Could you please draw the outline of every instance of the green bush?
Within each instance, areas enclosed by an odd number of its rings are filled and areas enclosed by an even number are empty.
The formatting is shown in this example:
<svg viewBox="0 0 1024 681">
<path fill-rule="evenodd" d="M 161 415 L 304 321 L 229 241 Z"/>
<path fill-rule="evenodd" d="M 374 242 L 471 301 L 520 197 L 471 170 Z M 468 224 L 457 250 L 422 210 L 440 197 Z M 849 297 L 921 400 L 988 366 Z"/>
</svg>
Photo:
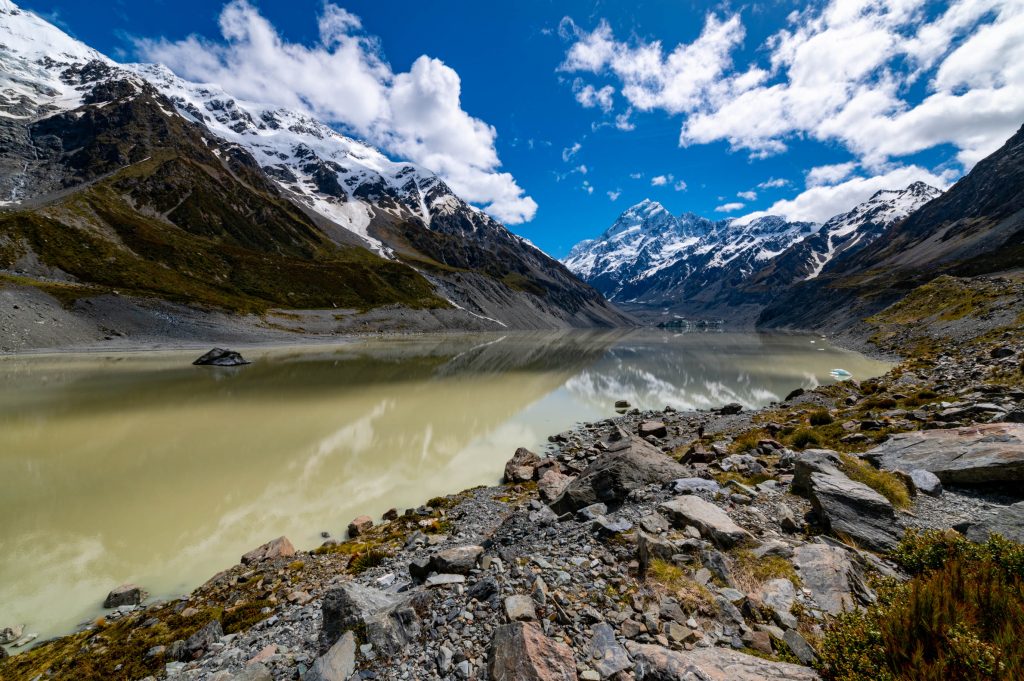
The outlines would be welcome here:
<svg viewBox="0 0 1024 681">
<path fill-rule="evenodd" d="M 815 426 L 822 426 L 831 424 L 834 420 L 830 413 L 825 408 L 811 413 L 809 419 L 810 425 Z"/>
<path fill-rule="evenodd" d="M 819 670 L 824 681 L 1011 681 L 1024 678 L 1024 648 L 1018 644 L 1024 633 L 1024 581 L 1021 577 L 1023 547 L 996 536 L 983 544 L 974 544 L 949 532 L 909 533 L 892 557 L 915 577 L 903 585 L 891 580 L 878 588 L 879 601 L 867 609 L 842 615 L 830 624 L 821 643 Z"/>
<path fill-rule="evenodd" d="M 791 445 L 799 449 L 803 449 L 812 445 L 820 445 L 821 443 L 820 439 L 816 433 L 807 429 L 800 429 L 793 433 L 790 439 Z"/>
</svg>

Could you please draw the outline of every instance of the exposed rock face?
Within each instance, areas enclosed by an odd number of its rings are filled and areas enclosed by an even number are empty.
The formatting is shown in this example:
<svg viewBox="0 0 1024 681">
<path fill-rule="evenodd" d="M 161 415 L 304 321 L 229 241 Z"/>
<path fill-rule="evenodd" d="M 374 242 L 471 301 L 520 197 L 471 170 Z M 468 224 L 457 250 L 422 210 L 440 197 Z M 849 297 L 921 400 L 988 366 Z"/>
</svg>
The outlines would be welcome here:
<svg viewBox="0 0 1024 681">
<path fill-rule="evenodd" d="M 338 641 L 330 647 L 328 651 L 316 660 L 305 677 L 303 681 L 347 681 L 355 669 L 355 661 L 356 643 L 352 631 L 346 631 Z"/>
<path fill-rule="evenodd" d="M 1024 424 L 1010 423 L 993 423 L 961 428 L 916 431 L 894 435 L 891 439 L 863 455 L 882 468 L 909 472 L 915 469 L 922 469 L 935 474 L 944 485 L 968 485 L 998 482 L 1024 482 Z"/>
<path fill-rule="evenodd" d="M 611 677 L 619 672 L 628 670 L 634 666 L 626 651 L 616 640 L 615 630 L 607 623 L 602 622 L 592 626 L 593 634 L 589 647 L 591 662 L 602 679 Z"/>
<path fill-rule="evenodd" d="M 517 622 L 499 627 L 495 632 L 489 652 L 488 664 L 489 678 L 494 681 L 577 681 L 576 665 L 572 651 L 568 646 L 545 636 L 536 624 Z"/>
<path fill-rule="evenodd" d="M 103 608 L 114 608 L 125 605 L 139 605 L 149 595 L 140 587 L 133 584 L 124 584 L 110 591 L 104 601 Z"/>
<path fill-rule="evenodd" d="M 526 482 L 534 479 L 536 468 L 540 465 L 541 461 L 540 457 L 526 448 L 518 448 L 511 459 L 506 463 L 504 473 L 504 481 L 511 483 Z"/>
<path fill-rule="evenodd" d="M 942 492 L 942 485 L 940 479 L 933 473 L 929 471 L 921 469 L 913 469 L 908 474 L 910 479 L 917 491 L 932 496 L 939 496 Z"/>
<path fill-rule="evenodd" d="M 373 527 L 373 519 L 366 515 L 361 515 L 352 520 L 347 527 L 348 535 L 353 538 L 360 536 Z"/>
<path fill-rule="evenodd" d="M 373 644 L 378 653 L 385 656 L 395 655 L 406 645 L 420 634 L 420 620 L 408 599 L 387 594 L 379 590 L 352 582 L 345 582 L 327 592 L 323 600 L 323 624 L 319 638 L 320 650 L 327 651 L 348 631 L 357 630 L 364 631 L 368 642 Z"/>
<path fill-rule="evenodd" d="M 709 539 L 721 548 L 728 548 L 753 539 L 747 531 L 740 527 L 719 507 L 699 497 L 687 495 L 678 497 L 660 505 L 657 509 L 670 519 L 674 527 L 682 529 L 689 525 L 697 528 L 703 536 Z"/>
<path fill-rule="evenodd" d="M 293 557 L 296 552 L 294 547 L 286 537 L 281 536 L 249 552 L 242 556 L 241 561 L 244 564 L 252 564 L 267 560 Z"/>
<path fill-rule="evenodd" d="M 250 362 L 244 359 L 240 353 L 222 348 L 214 348 L 194 361 L 193 364 L 199 366 L 237 366 L 250 364 Z"/>
<path fill-rule="evenodd" d="M 686 476 L 687 469 L 639 438 L 620 433 L 619 439 L 610 443 L 607 452 L 591 464 L 572 482 L 568 485 L 562 495 L 551 505 L 557 513 L 572 512 L 599 502 L 614 507 L 620 504 L 631 491 L 651 483 L 663 483 Z"/>
<path fill-rule="evenodd" d="M 972 541 L 983 542 L 987 540 L 991 534 L 998 534 L 1009 540 L 1024 544 L 1024 502 L 1017 503 L 1000 509 L 995 516 L 974 522 L 968 525 L 965 531 L 966 537 Z"/>
<path fill-rule="evenodd" d="M 847 550 L 824 543 L 812 543 L 798 546 L 794 552 L 793 563 L 797 569 L 804 587 L 810 590 L 815 602 L 824 610 L 833 615 L 853 610 L 861 602 L 873 600 L 874 596 L 864 581 L 862 571 L 851 559 Z"/>
<path fill-rule="evenodd" d="M 637 645 L 633 651 L 636 662 L 637 678 L 642 681 L 817 681 L 820 677 L 811 669 L 788 663 L 774 662 L 724 648 L 705 648 L 679 652 L 652 645 Z"/>
<path fill-rule="evenodd" d="M 196 632 L 185 641 L 185 652 L 188 659 L 197 659 L 207 652 L 213 644 L 217 642 L 224 634 L 220 620 L 213 620 L 202 628 Z"/>
<path fill-rule="evenodd" d="M 847 536 L 861 546 L 877 551 L 887 551 L 895 548 L 902 533 L 896 524 L 894 509 L 887 499 L 863 483 L 856 482 L 841 474 L 812 473 L 810 477 L 810 496 L 816 513 L 830 531 L 839 536 Z"/>
</svg>

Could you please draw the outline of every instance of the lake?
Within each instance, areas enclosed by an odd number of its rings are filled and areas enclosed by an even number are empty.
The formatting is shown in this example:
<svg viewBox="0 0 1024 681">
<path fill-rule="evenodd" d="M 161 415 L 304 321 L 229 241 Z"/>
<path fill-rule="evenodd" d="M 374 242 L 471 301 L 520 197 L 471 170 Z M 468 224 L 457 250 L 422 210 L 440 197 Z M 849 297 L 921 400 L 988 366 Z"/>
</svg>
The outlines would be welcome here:
<svg viewBox="0 0 1024 681">
<path fill-rule="evenodd" d="M 109 589 L 124 582 L 137 582 L 158 597 L 182 595 L 233 563 L 245 552 L 274 537 L 286 534 L 300 550 L 318 546 L 322 530 L 341 540 L 352 517 L 421 505 L 429 498 L 499 481 L 504 463 L 518 446 L 543 448 L 547 436 L 586 421 L 615 416 L 614 401 L 625 398 L 638 408 L 707 408 L 737 401 L 752 409 L 782 398 L 791 390 L 831 382 L 830 370 L 842 368 L 858 380 L 884 373 L 889 365 L 831 346 L 817 336 L 658 332 L 648 331 L 404 337 L 331 345 L 244 349 L 253 365 L 237 368 L 192 367 L 198 351 L 0 357 L 0 627 L 23 623 L 42 638 L 67 632 L 102 613 L 100 606 Z"/>
</svg>

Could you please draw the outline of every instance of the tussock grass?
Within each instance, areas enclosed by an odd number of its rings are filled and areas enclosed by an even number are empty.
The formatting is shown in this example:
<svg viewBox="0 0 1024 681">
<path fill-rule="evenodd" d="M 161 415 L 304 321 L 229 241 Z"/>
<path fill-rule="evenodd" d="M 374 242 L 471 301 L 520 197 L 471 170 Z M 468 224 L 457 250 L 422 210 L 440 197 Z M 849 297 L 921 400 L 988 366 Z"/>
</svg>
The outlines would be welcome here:
<svg viewBox="0 0 1024 681">
<path fill-rule="evenodd" d="M 650 564 L 647 573 L 647 580 L 659 587 L 662 591 L 675 597 L 683 608 L 689 612 L 695 611 L 710 615 L 714 613 L 715 609 L 714 597 L 707 588 L 690 578 L 682 568 L 669 562 L 658 559 L 653 559 Z"/>
<path fill-rule="evenodd" d="M 783 578 L 788 579 L 798 588 L 802 583 L 793 565 L 787 560 L 779 556 L 766 556 L 759 558 L 749 549 L 737 549 L 730 553 L 733 560 L 732 571 L 733 577 L 738 586 L 744 591 L 749 593 L 757 590 L 765 583 L 774 579 Z"/>
<path fill-rule="evenodd" d="M 847 454 L 840 454 L 843 471 L 850 479 L 865 484 L 885 497 L 897 508 L 908 508 L 911 503 L 910 493 L 904 481 L 896 474 L 878 469 L 867 462 Z"/>
</svg>

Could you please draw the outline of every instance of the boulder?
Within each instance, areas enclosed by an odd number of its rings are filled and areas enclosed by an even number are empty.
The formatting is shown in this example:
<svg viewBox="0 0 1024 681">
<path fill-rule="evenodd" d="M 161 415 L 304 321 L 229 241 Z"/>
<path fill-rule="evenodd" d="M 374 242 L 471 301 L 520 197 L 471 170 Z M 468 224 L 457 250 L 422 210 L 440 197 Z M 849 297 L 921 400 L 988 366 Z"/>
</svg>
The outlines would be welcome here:
<svg viewBox="0 0 1024 681">
<path fill-rule="evenodd" d="M 213 620 L 186 639 L 184 644 L 186 659 L 196 660 L 204 655 L 214 643 L 216 643 L 224 634 L 220 620 Z"/>
<path fill-rule="evenodd" d="M 841 474 L 841 460 L 838 453 L 832 450 L 818 449 L 809 449 L 795 454 L 794 469 L 794 476 L 790 487 L 794 493 L 807 496 L 810 492 L 810 476 L 814 473 Z"/>
<path fill-rule="evenodd" d="M 743 406 L 738 403 L 729 403 L 716 410 L 718 414 L 723 415 L 733 415 L 738 414 L 743 411 Z"/>
<path fill-rule="evenodd" d="M 631 491 L 653 483 L 661 484 L 685 476 L 686 468 L 646 442 L 619 431 L 614 439 L 609 442 L 606 452 L 598 458 L 567 486 L 561 496 L 551 505 L 554 511 L 560 515 L 569 512 L 573 512 L 596 503 L 603 503 L 613 508 L 622 503 Z"/>
<path fill-rule="evenodd" d="M 663 536 L 648 534 L 640 530 L 637 534 L 637 556 L 640 576 L 644 577 L 652 561 L 656 559 L 667 562 L 671 561 L 672 556 L 680 552 L 676 544 Z"/>
<path fill-rule="evenodd" d="M 194 361 L 192 365 L 203 366 L 237 366 L 251 364 L 246 360 L 237 352 L 221 348 L 214 348 Z"/>
<path fill-rule="evenodd" d="M 506 615 L 511 622 L 524 621 L 536 621 L 537 617 L 533 597 L 519 594 L 506 597 L 504 603 L 505 611 Z"/>
<path fill-rule="evenodd" d="M 797 626 L 796 617 L 790 612 L 796 598 L 796 589 L 790 580 L 785 578 L 777 578 L 764 583 L 759 590 L 758 596 L 761 602 L 772 611 L 775 620 L 781 627 L 790 628 Z"/>
<path fill-rule="evenodd" d="M 865 582 L 861 568 L 851 561 L 849 552 L 842 548 L 824 543 L 809 543 L 796 547 L 792 561 L 799 573 L 803 587 L 809 590 L 813 599 L 821 609 L 832 615 L 854 610 L 859 603 L 874 601 L 874 596 Z"/>
<path fill-rule="evenodd" d="M 441 573 L 466 575 L 475 567 L 484 550 L 482 546 L 476 545 L 464 545 L 443 550 L 436 553 L 431 557 L 430 564 L 431 571 Z"/>
<path fill-rule="evenodd" d="M 823 526 L 839 537 L 848 537 L 861 547 L 876 551 L 889 551 L 895 548 L 899 541 L 902 532 L 896 523 L 894 509 L 887 499 L 863 483 L 855 482 L 839 472 L 831 474 L 813 472 L 810 477 L 810 496 L 813 508 Z"/>
<path fill-rule="evenodd" d="M 922 469 L 935 474 L 944 485 L 968 485 L 1024 481 L 1024 423 L 991 423 L 960 428 L 924 430 L 893 435 L 890 439 L 862 456 L 884 469 L 908 471 Z"/>
<path fill-rule="evenodd" d="M 563 643 L 546 637 L 535 623 L 516 622 L 496 628 L 488 654 L 488 676 L 491 681 L 576 681 L 578 677 L 572 649 Z"/>
<path fill-rule="evenodd" d="M 538 481 L 538 490 L 541 498 L 546 502 L 552 502 L 562 494 L 568 484 L 572 481 L 572 477 L 563 474 L 553 467 L 545 471 Z"/>
<path fill-rule="evenodd" d="M 817 654 L 800 633 L 794 628 L 790 628 L 784 632 L 783 640 L 789 648 L 792 653 L 805 665 L 812 665 L 817 659 Z"/>
<path fill-rule="evenodd" d="M 0 631 L 0 645 L 5 645 L 13 643 L 23 635 L 24 631 L 24 625 L 14 625 L 16 626 L 7 627 L 1 630 Z"/>
<path fill-rule="evenodd" d="M 720 492 L 720 486 L 716 481 L 702 478 L 690 477 L 692 478 L 682 478 L 671 481 L 671 490 L 678 494 L 692 494 L 698 492 L 707 492 L 713 494 Z"/>
<path fill-rule="evenodd" d="M 248 663 L 246 667 L 238 673 L 231 676 L 229 681 L 273 681 L 273 677 L 268 667 L 260 661 Z M 306 676 L 305 679 L 314 679 L 310 676 Z"/>
<path fill-rule="evenodd" d="M 922 469 L 913 469 L 907 474 L 914 487 L 919 492 L 931 496 L 940 496 L 943 488 L 940 479 L 934 474 L 929 471 Z"/>
<path fill-rule="evenodd" d="M 373 520 L 367 515 L 361 515 L 352 520 L 347 527 L 348 534 L 350 538 L 355 538 L 365 533 L 373 527 Z"/>
<path fill-rule="evenodd" d="M 650 436 L 658 438 L 663 438 L 667 437 L 667 429 L 664 423 L 657 421 L 648 421 L 640 424 L 638 431 L 639 436 L 642 438 L 646 438 Z"/>
<path fill-rule="evenodd" d="M 241 561 L 245 565 L 253 564 L 267 560 L 293 557 L 296 552 L 295 548 L 286 537 L 281 536 L 249 552 L 242 556 Z"/>
<path fill-rule="evenodd" d="M 1024 501 L 999 509 L 995 515 L 969 524 L 966 528 L 964 533 L 967 538 L 975 542 L 985 542 L 991 534 L 998 534 L 1007 539 L 1020 543 L 1024 543 Z"/>
<path fill-rule="evenodd" d="M 690 651 L 673 651 L 659 645 L 636 645 L 631 648 L 635 663 L 636 677 L 639 681 L 738 681 L 819 681 L 820 677 L 813 669 L 790 663 L 776 662 L 724 648 L 700 648 Z"/>
<path fill-rule="evenodd" d="M 304 681 L 347 681 L 355 670 L 355 662 L 356 642 L 352 631 L 347 631 L 331 646 L 329 650 L 317 659 L 307 674 L 303 677 Z"/>
<path fill-rule="evenodd" d="M 689 525 L 698 529 L 703 536 L 722 548 L 728 548 L 747 541 L 752 541 L 752 537 L 747 531 L 740 527 L 719 507 L 699 497 L 693 496 L 682 496 L 670 500 L 658 506 L 658 510 L 669 518 L 674 527 L 681 529 Z"/>
<path fill-rule="evenodd" d="M 536 469 L 541 463 L 540 457 L 536 454 L 525 448 L 518 448 L 511 459 L 506 463 L 504 471 L 504 482 L 509 483 L 519 483 L 533 480 Z"/>
<path fill-rule="evenodd" d="M 133 584 L 123 584 L 110 591 L 106 597 L 103 604 L 103 608 L 115 608 L 126 605 L 138 605 L 142 603 L 149 594 L 140 587 Z"/>
<path fill-rule="evenodd" d="M 626 651 L 617 641 L 615 631 L 609 624 L 603 622 L 593 625 L 592 630 L 593 634 L 588 646 L 589 656 L 589 662 L 599 674 L 601 679 L 606 679 L 620 672 L 632 668 L 633 664 Z"/>
<path fill-rule="evenodd" d="M 329 590 L 324 596 L 322 606 L 323 622 L 319 638 L 320 652 L 327 652 L 342 636 L 346 631 L 365 631 L 366 641 L 374 645 L 374 649 L 378 654 L 390 657 L 398 653 L 412 640 L 420 635 L 420 621 L 413 606 L 413 597 L 392 595 L 354 582 L 345 582 Z"/>
</svg>

